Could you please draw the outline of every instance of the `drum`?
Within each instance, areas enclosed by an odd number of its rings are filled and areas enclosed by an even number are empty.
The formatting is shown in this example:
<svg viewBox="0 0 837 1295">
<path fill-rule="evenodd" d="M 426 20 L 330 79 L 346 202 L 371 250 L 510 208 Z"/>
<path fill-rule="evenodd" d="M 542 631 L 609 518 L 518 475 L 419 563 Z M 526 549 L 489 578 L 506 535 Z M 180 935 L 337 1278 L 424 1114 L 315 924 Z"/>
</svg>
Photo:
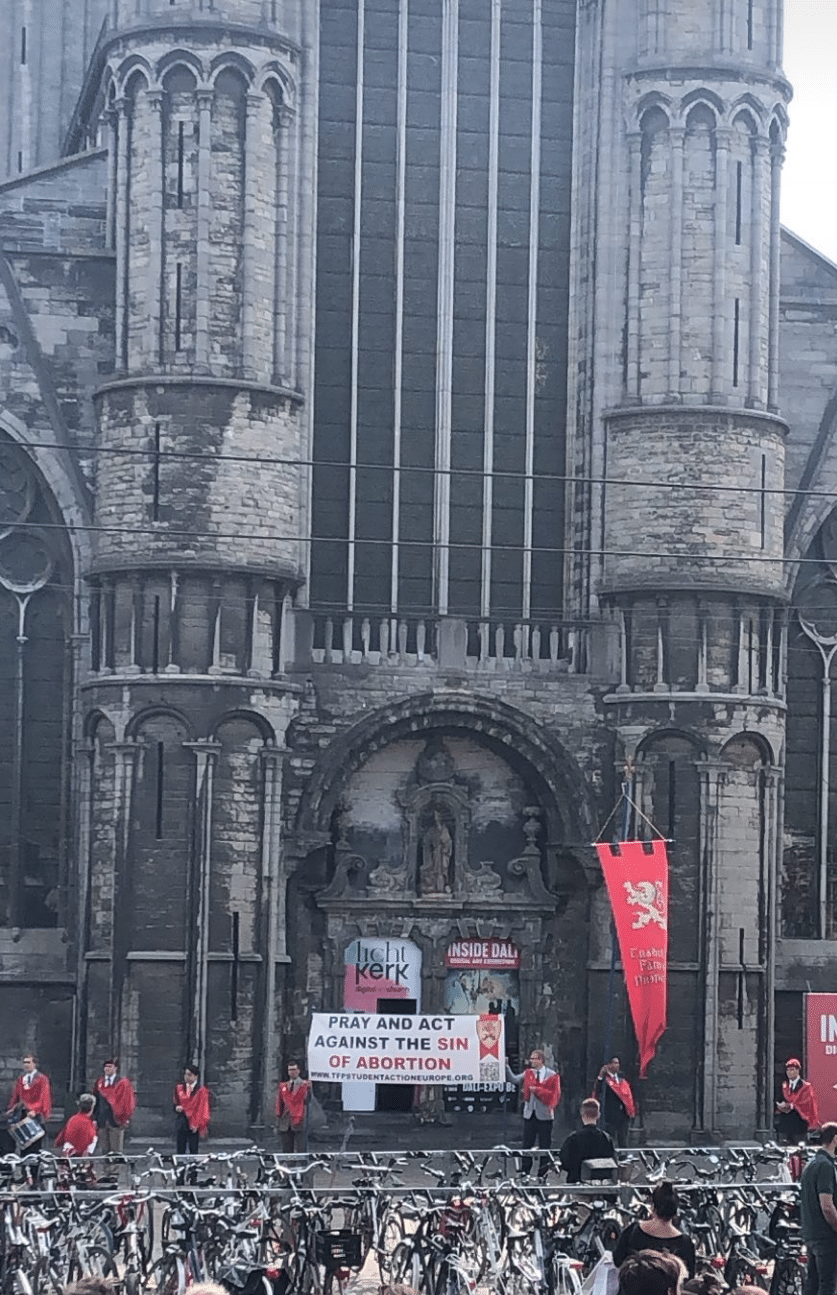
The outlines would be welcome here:
<svg viewBox="0 0 837 1295">
<path fill-rule="evenodd" d="M 18 1122 L 9 1124 L 8 1131 L 15 1144 L 17 1152 L 23 1152 L 27 1150 L 44 1137 L 44 1129 L 36 1119 L 28 1117 Z"/>
</svg>

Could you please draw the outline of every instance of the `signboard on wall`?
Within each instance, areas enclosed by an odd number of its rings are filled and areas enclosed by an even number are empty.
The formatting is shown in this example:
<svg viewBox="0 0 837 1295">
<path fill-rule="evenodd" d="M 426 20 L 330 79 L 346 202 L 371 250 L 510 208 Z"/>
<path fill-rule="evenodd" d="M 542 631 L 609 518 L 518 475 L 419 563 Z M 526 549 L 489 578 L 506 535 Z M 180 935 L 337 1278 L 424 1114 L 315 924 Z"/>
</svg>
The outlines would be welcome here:
<svg viewBox="0 0 837 1295">
<path fill-rule="evenodd" d="M 381 1000 L 411 1000 L 416 1011 L 421 1007 L 422 950 L 412 941 L 395 938 L 364 937 L 353 941 L 345 949 L 343 1007 L 362 1012 L 376 1012 Z M 374 1110 L 376 1103 L 375 1086 L 361 1081 L 345 1081 L 342 1086 L 343 1110 L 358 1112 Z M 378 1076 L 388 1081 L 390 1076 Z"/>
<path fill-rule="evenodd" d="M 410 941 L 398 939 L 380 939 L 376 937 L 369 939 L 362 938 L 352 942 L 345 950 L 344 1008 L 376 1011 L 378 999 L 414 999 L 420 1002 L 422 956 L 419 947 Z"/>
<path fill-rule="evenodd" d="M 446 951 L 445 1009 L 453 1014 L 490 1013 L 502 1016 L 504 1023 L 504 1039 L 508 1054 L 513 1060 L 518 1054 L 520 998 L 519 972 L 521 957 L 519 947 L 509 939 L 468 939 L 451 942 Z M 455 1112 L 480 1113 L 516 1104 L 517 1086 L 506 1083 L 504 1071 L 495 1082 L 461 1082 L 444 1089 L 445 1109 Z"/>
<path fill-rule="evenodd" d="M 805 995 L 806 1019 L 806 1067 L 805 1076 L 814 1086 L 821 1123 L 837 1121 L 837 993 L 809 993 Z"/>
<path fill-rule="evenodd" d="M 344 1012 L 313 1014 L 308 1043 L 308 1073 L 313 1080 L 349 1082 L 416 1084 L 499 1083 L 505 1056 L 502 1017 L 488 1014 L 474 1016 Z"/>
</svg>

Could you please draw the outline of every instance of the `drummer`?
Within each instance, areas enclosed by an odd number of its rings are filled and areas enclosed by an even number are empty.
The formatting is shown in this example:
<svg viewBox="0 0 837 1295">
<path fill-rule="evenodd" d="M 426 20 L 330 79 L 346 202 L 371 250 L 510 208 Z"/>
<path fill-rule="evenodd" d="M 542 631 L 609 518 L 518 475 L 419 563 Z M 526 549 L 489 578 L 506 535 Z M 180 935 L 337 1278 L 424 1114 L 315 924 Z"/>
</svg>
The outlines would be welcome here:
<svg viewBox="0 0 837 1295">
<path fill-rule="evenodd" d="M 23 1071 L 17 1080 L 7 1110 L 11 1123 L 26 1118 L 34 1119 L 43 1127 L 51 1112 L 52 1104 L 50 1083 L 48 1077 L 39 1071 L 37 1057 L 31 1053 L 23 1057 Z M 29 1145 L 27 1151 L 37 1152 L 42 1144 L 43 1136 Z"/>
</svg>

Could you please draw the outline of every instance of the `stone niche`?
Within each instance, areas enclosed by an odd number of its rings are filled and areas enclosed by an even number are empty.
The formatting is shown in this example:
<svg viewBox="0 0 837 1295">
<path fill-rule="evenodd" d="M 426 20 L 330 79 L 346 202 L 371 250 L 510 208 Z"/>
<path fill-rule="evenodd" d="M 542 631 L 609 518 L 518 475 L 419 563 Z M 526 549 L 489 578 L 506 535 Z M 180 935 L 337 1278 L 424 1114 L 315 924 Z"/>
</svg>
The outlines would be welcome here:
<svg viewBox="0 0 837 1295">
<path fill-rule="evenodd" d="M 540 808 L 531 804 L 523 781 L 498 756 L 466 738 L 445 739 L 435 735 L 424 741 L 402 741 L 374 754 L 350 782 L 334 816 L 332 836 L 334 871 L 330 885 L 319 893 L 318 904 L 325 909 L 361 904 L 366 911 L 409 907 L 412 911 L 460 911 L 477 904 L 481 912 L 513 905 L 554 907 L 557 901 L 544 884 Z"/>
</svg>

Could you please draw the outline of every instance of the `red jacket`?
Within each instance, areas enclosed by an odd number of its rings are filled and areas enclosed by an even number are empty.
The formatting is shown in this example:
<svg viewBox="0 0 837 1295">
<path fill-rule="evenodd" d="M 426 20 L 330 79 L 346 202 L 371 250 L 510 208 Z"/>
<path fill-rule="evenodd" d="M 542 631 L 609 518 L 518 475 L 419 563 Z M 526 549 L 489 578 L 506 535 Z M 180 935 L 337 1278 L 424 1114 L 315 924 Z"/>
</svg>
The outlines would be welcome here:
<svg viewBox="0 0 837 1295">
<path fill-rule="evenodd" d="M 74 1157 L 81 1157 L 92 1153 L 97 1139 L 97 1130 L 92 1118 L 86 1114 L 79 1112 L 70 1118 L 55 1138 L 55 1144 L 60 1153 Z"/>
<path fill-rule="evenodd" d="M 50 1116 L 52 1107 L 50 1083 L 48 1077 L 38 1072 L 34 1072 L 30 1085 L 25 1087 L 23 1075 L 17 1079 L 8 1109 L 10 1111 L 19 1105 L 23 1105 L 27 1111 L 46 1119 Z"/>
<path fill-rule="evenodd" d="M 606 1071 L 604 1078 L 607 1085 L 622 1103 L 629 1118 L 633 1118 L 636 1114 L 636 1104 L 628 1081 L 623 1077 L 615 1078 Z M 597 1085 L 601 1081 L 597 1081 L 591 1096 L 598 1100 Z"/>
<path fill-rule="evenodd" d="M 105 1077 L 101 1076 L 95 1081 L 94 1092 L 110 1105 L 117 1127 L 124 1128 L 128 1123 L 135 1110 L 136 1100 L 133 1087 L 126 1077 L 115 1077 L 113 1083 L 109 1085 Z"/>
<path fill-rule="evenodd" d="M 281 1082 L 278 1088 L 276 1106 L 276 1115 L 281 1119 L 286 1113 L 289 1117 L 290 1127 L 295 1130 L 301 1128 L 304 1122 L 306 1105 L 310 1094 L 310 1084 L 308 1080 L 298 1079 L 295 1090 L 291 1086 L 290 1081 Z"/>
<path fill-rule="evenodd" d="M 523 1087 L 524 1102 L 533 1096 L 541 1101 L 550 1111 L 554 1111 L 561 1099 L 561 1084 L 559 1075 L 555 1072 L 548 1076 L 541 1083 L 537 1078 L 536 1072 L 531 1069 L 527 1069 L 524 1076 Z"/>
<path fill-rule="evenodd" d="M 184 1083 L 178 1083 L 175 1088 L 174 1107 L 181 1106 L 191 1130 L 198 1132 L 201 1137 L 205 1137 L 210 1123 L 210 1100 L 208 1091 L 204 1085 L 197 1085 L 190 1096 Z"/>
<path fill-rule="evenodd" d="M 801 1080 L 796 1088 L 792 1090 L 787 1079 L 783 1084 L 782 1092 L 784 1101 L 790 1104 L 811 1129 L 820 1128 L 820 1123 L 815 1090 L 809 1081 Z"/>
</svg>

